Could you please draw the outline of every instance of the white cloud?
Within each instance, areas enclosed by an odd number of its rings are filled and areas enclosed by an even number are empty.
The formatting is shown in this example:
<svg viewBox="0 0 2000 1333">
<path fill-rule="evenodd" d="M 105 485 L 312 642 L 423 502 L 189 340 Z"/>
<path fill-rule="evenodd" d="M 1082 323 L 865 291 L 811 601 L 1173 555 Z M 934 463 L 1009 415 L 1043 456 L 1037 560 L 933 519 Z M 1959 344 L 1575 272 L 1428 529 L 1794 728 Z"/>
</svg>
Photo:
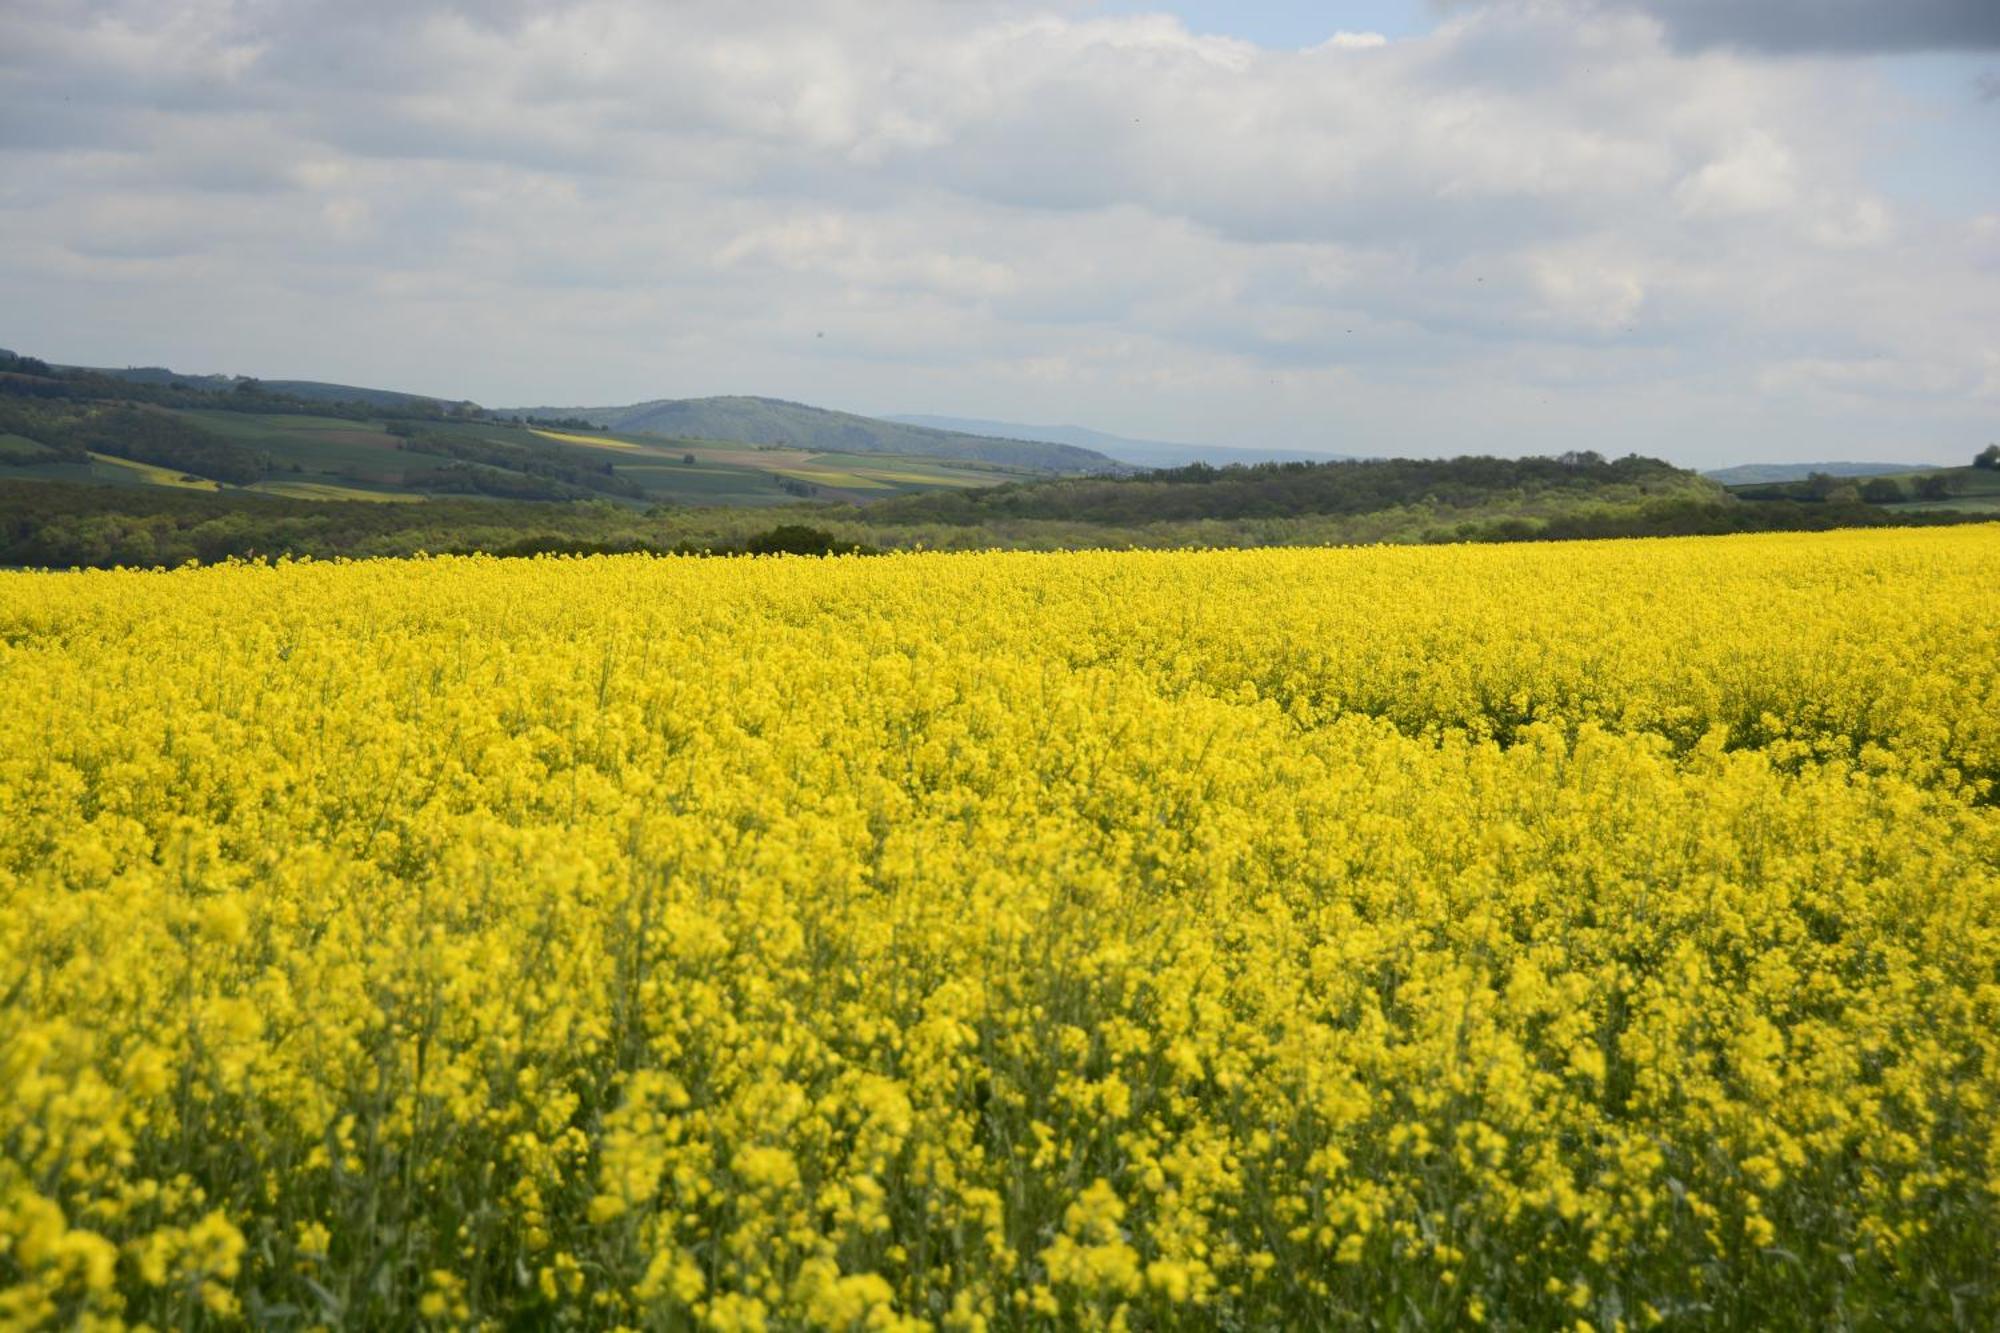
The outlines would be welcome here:
<svg viewBox="0 0 2000 1333">
<path fill-rule="evenodd" d="M 1676 186 L 1674 196 L 1684 214 L 1691 217 L 1737 217 L 1777 213 L 1792 207 L 1797 200 L 1796 168 L 1790 151 L 1767 131 L 1751 130 L 1716 157 L 1704 163 Z"/>
<path fill-rule="evenodd" d="M 1376 49 L 1387 45 L 1389 39 L 1383 34 L 1375 32 L 1353 32 L 1344 30 L 1336 32 L 1324 42 L 1310 49 L 1314 51 L 1360 51 Z"/>
<path fill-rule="evenodd" d="M 1861 146 L 1896 104 L 1864 67 L 1679 51 L 1648 17 L 1555 1 L 1465 13 L 1425 39 L 1345 33 L 1303 52 L 1195 35 L 1170 17 L 1101 18 L 984 0 L 689 3 L 444 4 L 20 0 L 0 20 L 0 343 L 56 356 L 339 378 L 504 402 L 618 400 L 668 393 L 765 392 L 865 409 L 1075 420 L 1135 432 L 1409 452 L 1629 446 L 1703 462 L 1750 454 L 1949 453 L 1990 424 L 2000 286 L 1991 223 L 1903 216 L 1871 182 Z"/>
</svg>

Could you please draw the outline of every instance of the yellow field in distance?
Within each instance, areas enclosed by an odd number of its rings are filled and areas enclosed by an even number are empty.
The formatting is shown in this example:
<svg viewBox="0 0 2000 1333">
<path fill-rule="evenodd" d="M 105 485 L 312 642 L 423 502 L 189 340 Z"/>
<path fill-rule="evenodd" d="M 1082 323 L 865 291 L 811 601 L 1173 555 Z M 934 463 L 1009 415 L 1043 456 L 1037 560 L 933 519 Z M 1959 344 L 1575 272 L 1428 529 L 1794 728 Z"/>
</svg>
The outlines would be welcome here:
<svg viewBox="0 0 2000 1333">
<path fill-rule="evenodd" d="M 603 436 L 558 431 L 532 427 L 532 433 L 556 441 L 607 449 L 640 452 L 644 452 L 644 447 L 636 443 Z"/>
<path fill-rule="evenodd" d="M 177 470 L 143 462 L 94 452 L 87 454 L 95 465 L 126 473 L 147 484 L 182 489 L 213 491 L 220 490 L 219 484 L 210 479 L 188 476 Z"/>
<path fill-rule="evenodd" d="M 247 489 L 275 495 L 306 499 L 333 500 L 352 500 L 393 503 L 420 503 L 425 498 L 419 494 L 382 492 L 330 483 L 302 481 L 268 480 L 255 484 Z"/>
</svg>

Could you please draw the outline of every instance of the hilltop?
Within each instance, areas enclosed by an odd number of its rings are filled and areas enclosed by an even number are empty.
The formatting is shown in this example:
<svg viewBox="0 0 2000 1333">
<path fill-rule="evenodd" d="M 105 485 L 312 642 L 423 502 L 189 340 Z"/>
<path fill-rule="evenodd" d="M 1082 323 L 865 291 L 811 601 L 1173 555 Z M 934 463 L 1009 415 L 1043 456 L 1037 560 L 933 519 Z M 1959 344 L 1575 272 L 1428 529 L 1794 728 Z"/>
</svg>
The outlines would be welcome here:
<svg viewBox="0 0 2000 1333">
<path fill-rule="evenodd" d="M 983 419 L 925 415 L 889 415 L 884 420 L 951 431 L 1065 444 L 1097 452 L 1138 468 L 1173 468 L 1199 463 L 1217 467 L 1273 462 L 1316 462 L 1343 461 L 1350 456 L 1319 451 L 1243 446 L 1202 445 L 1125 437 L 1078 426 L 1066 425 L 1042 426 Z"/>
<path fill-rule="evenodd" d="M 776 398 L 741 396 L 651 400 L 622 406 L 487 409 L 469 400 L 311 379 L 264 379 L 222 374 L 193 374 L 163 367 L 42 366 L 47 373 L 86 388 L 94 399 L 117 398 L 123 385 L 144 401 L 172 407 L 206 406 L 205 397 L 241 405 L 235 394 L 256 394 L 265 406 L 320 405 L 351 417 L 358 408 L 388 417 L 447 418 L 505 424 L 556 425 L 668 440 L 843 455 L 898 455 L 1027 472 L 1067 475 L 1120 472 L 1126 464 L 1091 448 L 1034 438 L 1012 438 L 877 419 Z M 0 371 L 23 358 L 0 350 Z"/>
</svg>

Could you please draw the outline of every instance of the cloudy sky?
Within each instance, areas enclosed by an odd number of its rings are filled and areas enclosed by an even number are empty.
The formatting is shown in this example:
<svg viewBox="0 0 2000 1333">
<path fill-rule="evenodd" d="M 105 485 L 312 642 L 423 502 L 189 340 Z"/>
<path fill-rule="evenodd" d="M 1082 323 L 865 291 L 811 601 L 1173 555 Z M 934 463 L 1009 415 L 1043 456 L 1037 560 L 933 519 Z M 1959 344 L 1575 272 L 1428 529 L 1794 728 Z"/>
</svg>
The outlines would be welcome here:
<svg viewBox="0 0 2000 1333">
<path fill-rule="evenodd" d="M 924 412 L 1076 424 L 1160 438 L 1407 454 L 1633 449 L 1703 466 L 1752 459 L 1959 459 L 2000 434 L 2000 3 L 1989 0 L 1196 0 L 1158 4 L 1120 0 L 578 0 L 6 0 L 0 7 L 0 345 L 68 362 L 342 380 L 512 405 L 754 392 L 873 413 Z"/>
</svg>

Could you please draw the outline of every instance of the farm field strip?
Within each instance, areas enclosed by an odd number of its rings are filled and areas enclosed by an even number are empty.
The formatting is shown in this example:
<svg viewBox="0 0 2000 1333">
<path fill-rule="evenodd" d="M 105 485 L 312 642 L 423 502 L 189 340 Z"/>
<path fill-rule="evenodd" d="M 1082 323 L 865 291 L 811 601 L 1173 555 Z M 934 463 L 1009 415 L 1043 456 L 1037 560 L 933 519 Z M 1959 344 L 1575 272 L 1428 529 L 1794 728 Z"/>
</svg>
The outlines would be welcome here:
<svg viewBox="0 0 2000 1333">
<path fill-rule="evenodd" d="M 308 499 L 337 500 L 355 500 L 394 503 L 420 503 L 424 497 L 411 493 L 365 489 L 361 487 L 324 482 L 279 479 L 259 482 L 243 489 L 274 495 Z"/>
<path fill-rule="evenodd" d="M 650 447 L 636 442 L 603 435 L 591 435 L 540 428 L 530 428 L 530 433 L 544 439 L 594 448 L 623 452 L 644 450 Z"/>
<path fill-rule="evenodd" d="M 186 489 L 212 491 L 220 489 L 217 482 L 201 478 L 188 478 L 173 469 L 138 461 L 92 452 L 87 455 L 94 466 L 124 473 L 139 483 Z"/>
</svg>

